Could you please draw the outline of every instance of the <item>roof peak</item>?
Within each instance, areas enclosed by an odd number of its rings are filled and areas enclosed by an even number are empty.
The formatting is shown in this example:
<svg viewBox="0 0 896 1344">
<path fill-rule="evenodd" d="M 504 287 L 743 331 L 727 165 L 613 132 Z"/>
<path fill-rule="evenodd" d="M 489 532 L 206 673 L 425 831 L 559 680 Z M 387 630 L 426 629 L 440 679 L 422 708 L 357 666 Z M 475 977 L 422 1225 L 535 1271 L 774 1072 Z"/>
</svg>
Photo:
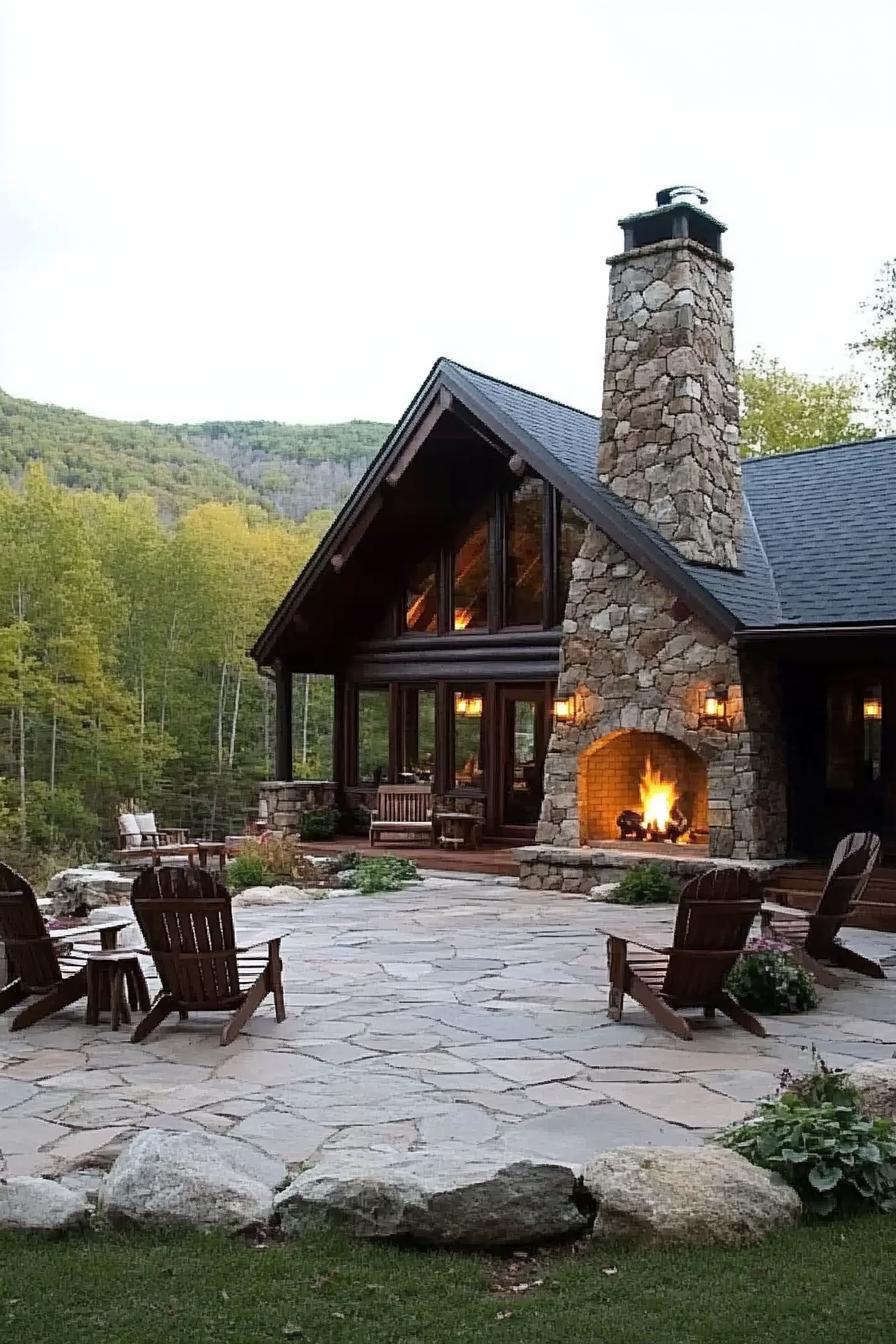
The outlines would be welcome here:
<svg viewBox="0 0 896 1344">
<path fill-rule="evenodd" d="M 600 416 L 582 409 L 569 403 L 563 402 L 556 398 L 550 397 L 480 370 L 475 369 L 449 357 L 443 355 L 438 362 L 450 365 L 463 373 L 467 373 L 526 395 L 565 409 L 599 423 Z"/>
</svg>

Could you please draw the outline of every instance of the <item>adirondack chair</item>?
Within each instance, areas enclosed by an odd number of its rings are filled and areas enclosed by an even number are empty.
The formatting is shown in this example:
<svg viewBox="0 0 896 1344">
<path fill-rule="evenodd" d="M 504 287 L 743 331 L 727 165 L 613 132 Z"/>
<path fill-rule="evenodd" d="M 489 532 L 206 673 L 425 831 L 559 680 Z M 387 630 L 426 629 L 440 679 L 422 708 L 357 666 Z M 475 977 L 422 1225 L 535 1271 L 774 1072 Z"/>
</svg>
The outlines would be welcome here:
<svg viewBox="0 0 896 1344">
<path fill-rule="evenodd" d="M 607 916 L 603 932 L 607 933 L 610 988 L 609 1017 L 620 1022 L 626 993 L 645 1007 L 657 1022 L 682 1040 L 692 1040 L 691 1028 L 679 1010 L 702 1007 L 705 1017 L 713 1017 L 718 1009 L 738 1025 L 758 1036 L 766 1036 L 764 1026 L 724 991 L 727 976 L 740 957 L 762 902 L 758 884 L 745 869 L 712 869 L 687 883 L 680 896 L 672 939 L 644 922 L 640 927 L 635 914 L 620 909 Z"/>
<path fill-rule="evenodd" d="M 878 836 L 871 832 L 849 833 L 838 844 L 821 894 L 790 889 L 765 887 L 762 911 L 762 932 L 789 942 L 794 957 L 822 984 L 831 988 L 839 988 L 842 980 L 821 963 L 826 962 L 875 978 L 886 978 L 879 964 L 840 944 L 837 939 L 840 928 L 854 909 L 865 890 L 880 853 L 881 843 Z M 816 901 L 814 910 L 804 910 L 790 904 L 794 897 Z"/>
<path fill-rule="evenodd" d="M 435 827 L 433 817 L 433 800 L 430 788 L 417 785 L 389 785 L 378 788 L 376 810 L 371 813 L 369 839 L 373 848 L 380 833 L 405 834 L 411 837 L 424 834 L 428 836 L 431 846 L 435 844 Z"/>
<path fill-rule="evenodd" d="M 278 1023 L 285 1019 L 279 932 L 260 932 L 239 940 L 234 931 L 230 894 L 221 881 L 207 870 L 164 866 L 144 869 L 132 884 L 132 908 L 161 982 L 161 992 L 132 1035 L 132 1043 L 142 1041 L 175 1011 L 183 1021 L 191 1012 L 225 1012 L 231 1015 L 221 1034 L 220 1045 L 231 1043 L 267 996 L 272 994 Z M 267 945 L 266 954 L 254 951 Z"/>
<path fill-rule="evenodd" d="M 4 863 L 0 862 L 0 939 L 6 948 L 7 982 L 0 990 L 0 1013 L 31 997 L 36 999 L 13 1018 L 9 1030 L 16 1031 L 28 1027 L 87 996 L 87 961 L 91 950 L 114 950 L 119 929 L 127 926 L 129 920 L 114 920 L 99 926 L 85 926 L 48 930 L 39 909 L 34 892 L 27 880 Z"/>
</svg>

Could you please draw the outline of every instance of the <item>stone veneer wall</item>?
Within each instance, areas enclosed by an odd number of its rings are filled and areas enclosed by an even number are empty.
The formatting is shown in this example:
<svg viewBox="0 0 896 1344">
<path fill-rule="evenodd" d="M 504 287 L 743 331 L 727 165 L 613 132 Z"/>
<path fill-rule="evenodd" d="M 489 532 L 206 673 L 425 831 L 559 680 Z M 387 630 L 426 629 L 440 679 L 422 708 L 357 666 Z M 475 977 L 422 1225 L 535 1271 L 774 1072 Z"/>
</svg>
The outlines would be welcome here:
<svg viewBox="0 0 896 1344">
<path fill-rule="evenodd" d="M 694 750 L 707 765 L 709 846 L 713 856 L 744 858 L 781 858 L 786 846 L 786 772 L 776 669 L 755 654 L 741 654 L 702 625 L 665 588 L 595 527 L 590 526 L 573 570 L 566 611 L 558 694 L 577 693 L 584 705 L 575 722 L 555 723 L 545 765 L 545 797 L 536 840 L 564 848 L 583 844 L 577 785 L 580 754 L 606 735 L 627 729 L 670 735 Z M 729 687 L 730 732 L 699 725 L 705 690 L 720 681 Z"/>
<path fill-rule="evenodd" d="M 610 296 L 606 334 L 606 355 L 599 467 L 600 480 L 655 526 L 688 559 L 735 567 L 742 533 L 741 469 L 738 448 L 738 410 L 731 301 L 731 263 L 698 243 L 683 238 L 638 248 L 610 258 Z"/>
<path fill-rule="evenodd" d="M 337 787 L 333 781 L 296 780 L 292 781 L 264 781 L 259 786 L 259 802 L 266 801 L 268 810 L 268 824 L 271 831 L 280 837 L 299 834 L 301 817 L 306 811 L 336 807 Z"/>
</svg>

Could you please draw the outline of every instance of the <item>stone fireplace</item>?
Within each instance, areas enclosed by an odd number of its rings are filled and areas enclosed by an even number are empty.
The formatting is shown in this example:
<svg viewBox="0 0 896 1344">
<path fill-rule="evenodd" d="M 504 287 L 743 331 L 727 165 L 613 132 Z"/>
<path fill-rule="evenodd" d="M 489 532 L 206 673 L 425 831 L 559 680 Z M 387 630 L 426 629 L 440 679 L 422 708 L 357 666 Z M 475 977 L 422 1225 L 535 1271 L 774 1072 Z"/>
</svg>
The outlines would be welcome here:
<svg viewBox="0 0 896 1344">
<path fill-rule="evenodd" d="M 622 813 L 649 819 L 650 805 L 645 809 L 645 796 L 649 798 L 653 781 L 660 779 L 660 794 L 687 824 L 677 843 L 706 844 L 708 840 L 707 817 L 707 766 L 697 753 L 668 734 L 621 729 L 597 741 L 579 755 L 577 771 L 578 804 L 581 841 L 585 846 L 635 838 L 621 834 L 619 818 Z M 652 839 L 645 842 L 669 844 L 677 841 Z"/>
<path fill-rule="evenodd" d="M 574 697 L 575 718 L 554 723 L 546 759 L 544 800 L 535 847 L 520 853 L 523 885 L 586 891 L 610 863 L 607 851 L 633 848 L 621 842 L 617 818 L 624 809 L 641 812 L 640 782 L 648 757 L 654 771 L 671 780 L 677 809 L 688 819 L 687 844 L 634 841 L 639 863 L 661 855 L 680 866 L 700 861 L 778 862 L 786 852 L 786 769 L 780 685 L 775 664 L 709 625 L 632 553 L 591 523 L 573 566 L 564 619 L 558 695 Z M 696 203 L 690 188 L 658 193 L 658 208 L 623 220 L 625 251 L 611 258 L 600 443 L 595 443 L 595 471 L 599 482 L 686 562 L 738 573 L 744 526 L 731 298 L 731 263 L 720 254 L 723 226 Z M 712 689 L 725 687 L 724 723 L 704 712 Z"/>
</svg>

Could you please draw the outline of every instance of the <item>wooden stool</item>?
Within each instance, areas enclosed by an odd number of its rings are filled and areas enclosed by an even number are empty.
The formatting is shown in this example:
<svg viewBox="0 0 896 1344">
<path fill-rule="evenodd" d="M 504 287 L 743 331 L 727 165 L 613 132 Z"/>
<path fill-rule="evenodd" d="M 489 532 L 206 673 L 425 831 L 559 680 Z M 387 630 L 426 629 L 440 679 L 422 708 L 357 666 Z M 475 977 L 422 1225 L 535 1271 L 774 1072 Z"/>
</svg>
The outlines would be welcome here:
<svg viewBox="0 0 896 1344">
<path fill-rule="evenodd" d="M 89 1025 L 99 1025 L 101 1011 L 110 1010 L 111 1028 L 117 1031 L 121 1021 L 130 1024 L 132 1007 L 147 1013 L 150 1007 L 150 997 L 137 952 L 125 950 L 90 952 L 87 961 L 87 1005 L 85 1021 Z"/>
</svg>

